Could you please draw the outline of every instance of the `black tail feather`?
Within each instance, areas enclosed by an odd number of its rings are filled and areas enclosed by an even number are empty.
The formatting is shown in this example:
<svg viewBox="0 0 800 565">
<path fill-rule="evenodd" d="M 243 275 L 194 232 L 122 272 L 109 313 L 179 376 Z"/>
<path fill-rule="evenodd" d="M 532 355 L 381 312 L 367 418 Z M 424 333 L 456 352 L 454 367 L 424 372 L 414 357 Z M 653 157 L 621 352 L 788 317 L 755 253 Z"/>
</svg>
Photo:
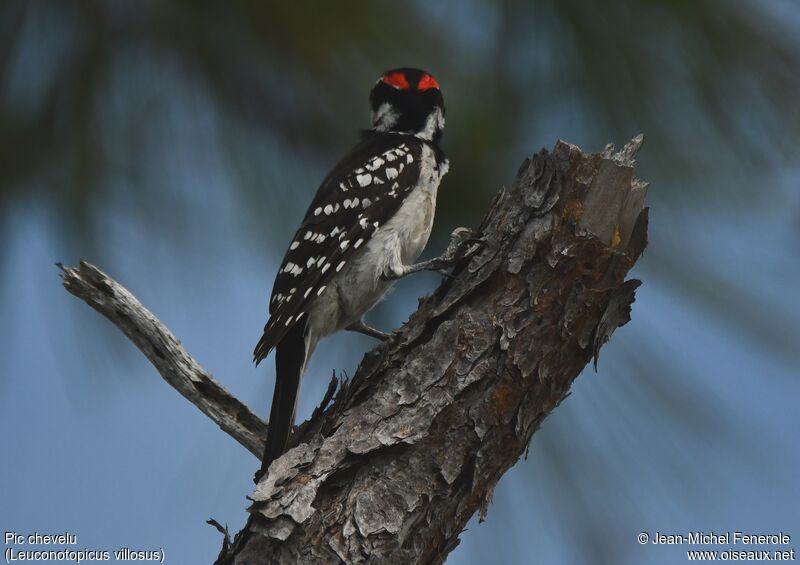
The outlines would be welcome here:
<svg viewBox="0 0 800 565">
<path fill-rule="evenodd" d="M 275 349 L 276 371 L 276 379 L 274 393 L 270 413 L 265 451 L 259 476 L 265 473 L 271 463 L 283 453 L 294 423 L 295 412 L 300 383 L 306 360 L 305 323 L 298 323 L 289 331 L 277 345 Z"/>
</svg>

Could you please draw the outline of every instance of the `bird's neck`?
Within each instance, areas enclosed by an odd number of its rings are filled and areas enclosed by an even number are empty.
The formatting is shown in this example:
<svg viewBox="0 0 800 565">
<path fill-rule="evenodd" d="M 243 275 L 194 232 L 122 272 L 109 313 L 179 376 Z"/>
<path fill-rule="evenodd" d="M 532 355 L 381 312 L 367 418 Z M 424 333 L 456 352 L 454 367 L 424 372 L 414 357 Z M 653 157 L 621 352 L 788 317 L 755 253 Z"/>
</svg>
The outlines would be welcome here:
<svg viewBox="0 0 800 565">
<path fill-rule="evenodd" d="M 384 103 L 373 114 L 373 131 L 377 133 L 394 133 L 412 135 L 437 145 L 442 136 L 445 122 L 443 111 L 437 107 L 422 118 L 414 116 L 400 115 L 390 104 Z"/>
<path fill-rule="evenodd" d="M 441 139 L 443 132 L 445 121 L 443 113 L 440 108 L 435 108 L 426 118 L 423 128 L 416 132 L 414 132 L 414 135 L 422 139 L 436 143 Z"/>
</svg>

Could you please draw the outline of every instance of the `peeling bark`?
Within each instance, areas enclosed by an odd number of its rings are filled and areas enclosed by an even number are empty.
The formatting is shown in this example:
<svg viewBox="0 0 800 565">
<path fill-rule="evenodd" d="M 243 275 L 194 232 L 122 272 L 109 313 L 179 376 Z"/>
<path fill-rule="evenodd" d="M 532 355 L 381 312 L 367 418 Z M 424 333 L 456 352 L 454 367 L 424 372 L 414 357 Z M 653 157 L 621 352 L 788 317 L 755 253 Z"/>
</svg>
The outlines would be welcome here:
<svg viewBox="0 0 800 565">
<path fill-rule="evenodd" d="M 560 141 L 551 153 L 544 150 L 523 162 L 512 188 L 498 193 L 479 229 L 486 243 L 478 253 L 463 261 L 432 295 L 425 300 L 393 339 L 365 355 L 353 379 L 340 385 L 333 405 L 334 380 L 320 408 L 292 434 L 289 451 L 273 462 L 252 493 L 249 521 L 232 544 L 226 539 L 217 564 L 316 563 L 442 563 L 457 544 L 459 534 L 475 512 L 484 519 L 496 482 L 525 452 L 544 418 L 566 397 L 573 380 L 598 352 L 616 328 L 628 322 L 638 280 L 625 278 L 647 244 L 646 184 L 633 177 L 634 157 L 643 140 L 639 135 L 616 154 L 610 145 L 600 154 L 586 155 L 576 147 Z M 91 265 L 81 263 L 79 269 L 64 268 L 64 287 L 112 320 L 147 356 L 167 381 L 260 459 L 266 425 L 226 391 L 189 356 L 172 334 L 121 285 Z"/>
<path fill-rule="evenodd" d="M 394 339 L 366 356 L 350 383 L 340 391 L 332 407 L 293 441 L 297 446 L 275 461 L 252 495 L 251 518 L 229 554 L 220 560 L 243 564 L 270 563 L 441 563 L 457 544 L 459 534 L 476 510 L 484 519 L 496 482 L 525 452 L 541 421 L 567 396 L 571 383 L 615 330 L 628 321 L 638 281 L 624 278 L 646 245 L 647 218 L 644 200 L 647 185 L 633 178 L 633 158 L 643 140 L 640 135 L 617 154 L 610 146 L 600 155 L 585 155 L 576 147 L 559 141 L 552 153 L 542 151 L 524 162 L 511 189 L 498 194 L 479 230 L 487 244 L 426 299 Z"/>
</svg>

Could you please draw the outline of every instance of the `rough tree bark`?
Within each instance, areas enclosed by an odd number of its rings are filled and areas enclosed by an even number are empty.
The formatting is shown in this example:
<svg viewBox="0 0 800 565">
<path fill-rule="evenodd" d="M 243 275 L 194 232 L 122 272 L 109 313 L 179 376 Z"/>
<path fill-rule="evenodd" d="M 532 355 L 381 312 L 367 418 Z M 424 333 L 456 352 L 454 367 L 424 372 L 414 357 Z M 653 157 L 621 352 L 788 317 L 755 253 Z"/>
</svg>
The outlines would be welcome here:
<svg viewBox="0 0 800 565">
<path fill-rule="evenodd" d="M 227 540 L 217 562 L 243 564 L 286 563 L 441 563 L 458 543 L 459 534 L 476 510 L 483 519 L 498 479 L 524 454 L 543 419 L 567 396 L 572 382 L 617 328 L 628 321 L 638 279 L 624 279 L 647 245 L 646 184 L 633 177 L 634 157 L 643 140 L 640 135 L 615 154 L 612 145 L 599 154 L 587 155 L 574 146 L 560 141 L 551 153 L 543 150 L 522 164 L 512 188 L 498 193 L 478 230 L 486 243 L 477 254 L 462 262 L 389 342 L 367 354 L 349 383 L 342 383 L 331 406 L 332 388 L 312 418 L 295 431 L 288 452 L 274 462 L 251 496 L 250 519 L 231 545 Z M 116 323 L 152 361 L 165 379 L 255 455 L 263 449 L 264 423 L 220 387 L 183 349 L 169 331 L 123 287 L 92 266 L 84 263 L 77 269 L 64 269 L 64 286 Z"/>
</svg>

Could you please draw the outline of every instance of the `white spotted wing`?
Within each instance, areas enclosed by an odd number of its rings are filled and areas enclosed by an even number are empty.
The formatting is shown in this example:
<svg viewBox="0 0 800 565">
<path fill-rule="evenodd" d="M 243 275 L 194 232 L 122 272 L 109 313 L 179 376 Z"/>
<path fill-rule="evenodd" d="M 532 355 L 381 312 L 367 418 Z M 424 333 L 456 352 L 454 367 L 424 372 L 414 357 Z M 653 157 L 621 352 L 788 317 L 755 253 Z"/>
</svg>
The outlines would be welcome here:
<svg viewBox="0 0 800 565">
<path fill-rule="evenodd" d="M 264 358 L 294 324 L 302 322 L 313 299 L 325 292 L 327 285 L 359 252 L 379 227 L 389 220 L 419 180 L 421 155 L 423 142 L 413 136 L 393 133 L 383 133 L 368 137 L 356 146 L 334 169 L 322 183 L 287 251 L 276 276 L 269 307 L 270 317 L 264 329 L 264 333 L 254 352 L 254 357 L 257 363 Z"/>
</svg>

